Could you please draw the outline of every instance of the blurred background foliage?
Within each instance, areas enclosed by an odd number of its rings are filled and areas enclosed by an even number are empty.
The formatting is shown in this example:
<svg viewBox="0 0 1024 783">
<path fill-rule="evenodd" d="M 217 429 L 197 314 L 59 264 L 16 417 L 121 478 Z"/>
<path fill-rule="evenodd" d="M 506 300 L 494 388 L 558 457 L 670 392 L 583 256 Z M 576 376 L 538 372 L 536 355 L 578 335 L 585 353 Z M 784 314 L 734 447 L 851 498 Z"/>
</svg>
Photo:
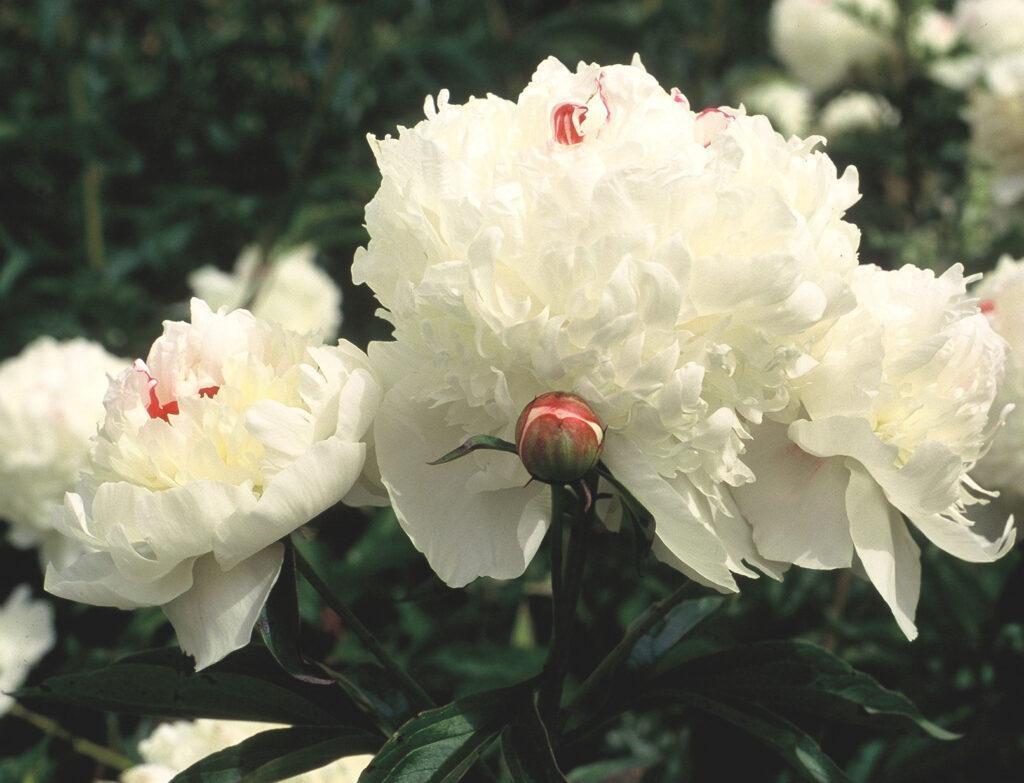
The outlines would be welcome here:
<svg viewBox="0 0 1024 783">
<path fill-rule="evenodd" d="M 354 289 L 348 272 L 354 249 L 366 240 L 361 213 L 380 181 L 364 134 L 385 134 L 418 121 L 424 97 L 446 86 L 455 101 L 490 92 L 514 97 L 542 58 L 627 62 L 635 50 L 664 86 L 679 85 L 695 107 L 733 102 L 735 89 L 750 75 L 776 66 L 768 47 L 765 0 L 567 2 L 480 0 L 390 0 L 344 5 L 317 0 L 114 0 L 101 3 L 25 0 L 0 3 L 0 190 L 0 358 L 12 355 L 38 334 L 92 336 L 123 357 L 143 354 L 165 318 L 183 314 L 188 272 L 205 263 L 228 268 L 244 245 L 316 242 L 321 263 L 345 290 L 343 335 L 360 345 L 388 334 L 367 291 Z M 1018 552 L 989 567 L 960 563 L 926 546 L 919 639 L 909 645 L 870 586 L 829 573 L 793 571 L 783 584 L 751 581 L 708 622 L 698 643 L 797 637 L 824 643 L 892 688 L 907 692 L 928 716 L 967 735 L 956 744 L 816 723 L 812 733 L 856 781 L 1018 781 L 1024 760 L 1024 572 Z M 373 515 L 338 507 L 320 518 L 306 552 L 432 693 L 454 695 L 515 682 L 540 670 L 550 625 L 543 556 L 523 579 L 504 584 L 482 579 L 466 590 L 447 590 L 432 574 L 386 510 Z M 857 163 L 865 196 L 849 217 L 863 229 L 862 260 L 893 266 L 908 262 L 940 268 L 962 259 L 972 271 L 990 268 L 999 252 L 1024 250 L 1020 229 L 992 218 L 983 173 L 967 171 L 961 97 L 909 70 L 893 77 L 886 94 L 905 117 L 903 126 L 829 145 L 838 165 Z M 712 720 L 671 712 L 626 716 L 591 737 L 567 757 L 608 759 L 607 764 L 574 773 L 574 781 L 792 780 L 780 761 L 761 746 Z M 679 578 L 648 561 L 636 569 L 623 536 L 605 533 L 597 541 L 580 611 L 584 628 L 571 674 L 581 678 L 617 640 L 626 623 Z M 108 662 L 128 652 L 174 640 L 158 610 L 125 613 L 57 602 L 60 642 L 31 679 Z M 101 771 L 69 746 L 9 717 L 0 724 L 0 780 L 90 780 Z M 311 591 L 301 596 L 310 654 L 351 664 L 365 654 Z M 152 723 L 84 710 L 61 710 L 61 725 L 131 756 Z M 40 583 L 32 554 L 0 549 L 5 594 L 18 582 Z"/>
</svg>

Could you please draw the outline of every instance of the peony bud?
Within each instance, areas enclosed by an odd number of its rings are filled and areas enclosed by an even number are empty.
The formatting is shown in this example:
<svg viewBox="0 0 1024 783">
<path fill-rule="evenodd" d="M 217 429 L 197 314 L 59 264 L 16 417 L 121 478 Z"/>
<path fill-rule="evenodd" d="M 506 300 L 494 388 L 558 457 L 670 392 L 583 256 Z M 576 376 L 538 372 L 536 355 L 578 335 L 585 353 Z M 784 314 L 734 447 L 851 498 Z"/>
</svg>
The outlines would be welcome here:
<svg viewBox="0 0 1024 783">
<path fill-rule="evenodd" d="M 578 396 L 563 392 L 549 392 L 539 396 L 525 407 L 518 420 L 516 428 L 516 450 L 528 472 L 536 479 L 550 483 L 569 483 L 581 479 L 596 465 L 602 450 L 604 431 L 602 423 L 590 406 Z"/>
</svg>

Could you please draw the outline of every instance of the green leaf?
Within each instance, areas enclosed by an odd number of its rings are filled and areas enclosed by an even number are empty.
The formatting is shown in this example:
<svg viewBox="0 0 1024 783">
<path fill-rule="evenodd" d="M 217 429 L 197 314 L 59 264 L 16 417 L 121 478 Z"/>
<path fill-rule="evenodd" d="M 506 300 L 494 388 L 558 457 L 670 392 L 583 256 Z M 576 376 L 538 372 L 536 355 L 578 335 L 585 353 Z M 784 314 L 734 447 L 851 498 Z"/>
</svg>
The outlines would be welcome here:
<svg viewBox="0 0 1024 783">
<path fill-rule="evenodd" d="M 284 673 L 266 651 L 254 647 L 241 650 L 203 672 L 193 672 L 193 662 L 176 648 L 163 648 L 130 656 L 103 668 L 79 674 L 58 675 L 16 694 L 19 699 L 31 703 L 70 704 L 126 714 L 190 718 L 200 717 L 314 725 L 347 725 L 371 728 L 368 719 L 335 689 L 327 689 L 298 681 Z"/>
<path fill-rule="evenodd" d="M 396 686 L 394 679 L 380 665 L 369 663 L 345 664 L 343 670 L 337 671 L 321 665 L 321 670 L 332 678 L 352 700 L 366 712 L 374 717 L 376 723 L 386 734 L 390 734 L 412 716 L 413 708 L 405 693 Z"/>
<path fill-rule="evenodd" d="M 559 768 L 552 749 L 547 731 L 540 717 L 532 698 L 527 698 L 519 711 L 515 722 L 510 726 L 506 727 L 501 736 L 502 753 L 514 783 L 566 783 L 566 779 Z"/>
<path fill-rule="evenodd" d="M 268 650 L 283 669 L 297 679 L 317 685 L 333 685 L 335 681 L 324 676 L 323 672 L 305 659 L 300 649 L 301 619 L 299 614 L 294 552 L 290 539 L 285 539 L 285 553 L 281 572 L 260 614 L 256 626 Z"/>
<path fill-rule="evenodd" d="M 382 739 L 368 733 L 351 729 L 308 726 L 297 726 L 262 732 L 238 744 L 206 757 L 174 777 L 171 783 L 272 783 L 323 767 L 342 757 L 372 753 L 380 747 Z"/>
<path fill-rule="evenodd" d="M 516 454 L 517 450 L 514 444 L 495 437 L 483 435 L 469 437 L 463 444 L 437 459 L 427 464 L 432 465 L 438 465 L 458 459 L 476 450 L 494 450 L 508 452 Z"/>
<path fill-rule="evenodd" d="M 516 719 L 523 699 L 532 699 L 532 691 L 527 683 L 510 688 L 480 693 L 458 700 L 443 707 L 423 712 L 402 726 L 387 742 L 359 779 L 359 783 L 456 783 L 504 728 Z"/>
<path fill-rule="evenodd" d="M 885 717 L 894 723 L 915 726 L 935 739 L 950 740 L 959 736 L 940 727 L 925 718 L 914 704 L 903 694 L 887 689 L 869 675 L 858 670 L 823 648 L 804 641 L 759 642 L 727 650 L 691 661 L 677 668 L 670 679 L 681 686 L 713 695 L 724 694 L 738 696 L 773 707 L 786 707 L 817 716 L 846 722 L 861 723 Z"/>
<path fill-rule="evenodd" d="M 709 596 L 682 602 L 671 609 L 664 619 L 637 640 L 629 654 L 626 664 L 628 669 L 636 671 L 654 666 L 670 650 L 701 622 L 721 607 L 725 600 L 723 596 Z"/>
<path fill-rule="evenodd" d="M 695 693 L 679 693 L 678 697 L 679 703 L 688 703 L 692 706 L 729 723 L 744 731 L 773 749 L 804 779 L 818 783 L 850 783 L 849 777 L 822 750 L 812 738 L 784 718 L 759 705 L 738 700 L 731 703 Z"/>
</svg>

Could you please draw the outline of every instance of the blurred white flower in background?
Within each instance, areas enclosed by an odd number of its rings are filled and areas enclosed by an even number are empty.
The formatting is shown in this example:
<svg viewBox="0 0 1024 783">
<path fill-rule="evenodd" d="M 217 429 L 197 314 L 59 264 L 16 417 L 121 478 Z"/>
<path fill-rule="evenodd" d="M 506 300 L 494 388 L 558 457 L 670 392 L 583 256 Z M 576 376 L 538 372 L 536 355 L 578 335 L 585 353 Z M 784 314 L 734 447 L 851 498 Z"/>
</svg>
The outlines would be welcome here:
<svg viewBox="0 0 1024 783">
<path fill-rule="evenodd" d="M 777 573 L 754 549 L 749 529 L 734 513 L 724 487 L 754 480 L 741 456 L 748 423 L 787 406 L 789 380 L 807 366 L 790 337 L 854 306 L 845 279 L 857 263 L 858 230 L 842 216 L 859 197 L 855 170 L 840 175 L 814 139 L 783 139 L 766 120 L 723 106 L 695 113 L 679 90 L 665 91 L 635 58 L 632 66 L 580 64 L 575 72 L 548 58 L 515 103 L 493 96 L 458 105 L 427 99 L 427 119 L 393 137 L 370 140 L 384 179 L 365 216 L 371 243 L 355 256 L 353 279 L 370 284 L 394 326 L 394 342 L 371 343 L 370 356 L 389 388 L 374 429 L 380 471 L 403 528 L 448 585 L 461 586 L 481 575 L 509 579 L 524 572 L 549 524 L 548 488 L 532 483 L 517 458 L 483 451 L 439 467 L 425 464 L 478 433 L 512 439 L 519 412 L 538 394 L 558 389 L 582 396 L 608 427 L 603 458 L 620 479 L 656 515 L 656 554 L 698 579 L 734 591 L 733 572 L 756 576 L 748 564 Z"/>
<path fill-rule="evenodd" d="M 199 719 L 195 721 L 179 721 L 162 724 L 146 739 L 141 742 L 138 749 L 144 763 L 124 771 L 120 778 L 121 783 L 169 783 L 175 776 L 203 758 L 242 742 L 262 732 L 287 727 L 278 724 L 224 720 Z M 285 779 L 282 783 L 354 783 L 373 758 L 369 754 L 338 759 L 327 766 Z"/>
<path fill-rule="evenodd" d="M 18 548 L 39 547 L 42 560 L 61 559 L 67 554 L 65 540 L 52 529 L 52 515 L 63 500 L 65 491 L 73 488 L 79 471 L 87 462 L 90 440 L 96 433 L 104 414 L 103 399 L 111 377 L 124 371 L 129 361 L 111 356 L 99 345 L 83 338 L 59 342 L 47 336 L 32 342 L 17 356 L 0 363 L 0 520 L 8 522 L 7 539 Z"/>
<path fill-rule="evenodd" d="M 247 247 L 239 257 L 232 272 L 228 273 L 211 266 L 202 267 L 190 273 L 188 281 L 194 295 L 206 301 L 213 310 L 222 307 L 233 309 L 245 306 L 248 298 L 253 295 L 250 311 L 259 318 L 276 322 L 287 329 L 302 333 L 314 333 L 328 341 L 336 339 L 341 322 L 341 291 L 328 274 L 315 263 L 316 247 L 306 243 L 272 257 L 260 279 L 259 250 L 256 246 Z"/>
<path fill-rule="evenodd" d="M 52 648 L 56 640 L 52 607 L 47 602 L 33 599 L 28 585 L 18 585 L 0 608 L 0 716 L 6 713 L 14 702 L 8 694 L 22 686 L 30 671 Z"/>
<path fill-rule="evenodd" d="M 770 39 L 775 54 L 797 81 L 817 91 L 836 86 L 854 73 L 874 70 L 894 53 L 893 32 L 897 16 L 897 8 L 894 0 L 776 0 L 770 12 Z"/>
<path fill-rule="evenodd" d="M 1016 260 L 1004 255 L 999 261 L 994 271 L 986 274 L 973 293 L 979 298 L 981 311 L 986 314 L 993 327 L 1008 343 L 1006 374 L 997 398 L 997 408 L 1014 404 L 1014 410 L 1009 413 L 1004 426 L 998 430 L 989 451 L 976 466 L 973 475 L 983 486 L 1000 491 L 1018 500 L 1024 497 L 1024 259 Z"/>
<path fill-rule="evenodd" d="M 992 542 L 974 532 L 965 512 L 985 494 L 967 475 L 989 445 L 993 431 L 993 402 L 1003 373 L 1005 345 L 967 293 L 959 264 L 942 275 L 908 266 L 893 272 L 864 265 L 852 277 L 859 307 L 822 329 L 810 351 L 820 363 L 798 381 L 796 421 L 768 422 L 756 429 L 746 457 L 759 480 L 732 491 L 741 511 L 753 527 L 755 544 L 765 557 L 815 569 L 846 568 L 858 562 L 887 603 L 908 639 L 917 635 L 914 619 L 920 588 L 919 549 L 907 531 L 901 512 L 935 545 L 962 559 L 974 562 L 993 561 L 1007 552 L 1015 539 L 1011 520 L 1005 520 L 999 537 Z"/>
<path fill-rule="evenodd" d="M 775 128 L 784 135 L 806 135 L 813 110 L 813 96 L 807 88 L 795 83 L 780 79 L 773 79 L 751 85 L 740 92 L 738 98 L 750 114 L 762 114 L 768 117 Z"/>
<path fill-rule="evenodd" d="M 900 121 L 899 111 L 882 96 L 860 91 L 848 91 L 834 98 L 822 108 L 815 129 L 828 137 L 838 136 L 857 131 L 875 131 L 898 126 Z"/>
<path fill-rule="evenodd" d="M 998 58 L 985 66 L 983 83 L 971 92 L 967 115 L 971 130 L 971 150 L 977 158 L 993 168 L 992 194 L 996 203 L 1001 206 L 1012 205 L 1024 197 L 1024 50 L 1016 54 Z"/>
<path fill-rule="evenodd" d="M 958 43 L 961 33 L 954 16 L 939 11 L 933 8 L 926 7 L 919 10 L 912 23 L 911 35 L 911 43 L 924 55 L 934 57 L 948 54 Z"/>
<path fill-rule="evenodd" d="M 962 0 L 956 6 L 954 13 L 957 28 L 959 33 L 976 53 L 987 59 L 997 56 L 1024 53 L 1024 0 Z"/>
<path fill-rule="evenodd" d="M 106 416 L 76 494 L 69 494 L 54 523 L 87 550 L 68 566 L 47 569 L 46 590 L 83 603 L 126 608 L 160 604 L 177 632 L 179 642 L 201 669 L 248 642 L 256 617 L 280 570 L 283 549 L 275 542 L 339 501 L 359 478 L 367 454 L 364 439 L 378 403 L 379 389 L 363 353 L 346 341 L 331 347 L 240 310 L 212 312 L 202 300 L 192 299 L 192 323 L 167 321 L 149 354 L 114 380 L 105 400 Z"/>
</svg>

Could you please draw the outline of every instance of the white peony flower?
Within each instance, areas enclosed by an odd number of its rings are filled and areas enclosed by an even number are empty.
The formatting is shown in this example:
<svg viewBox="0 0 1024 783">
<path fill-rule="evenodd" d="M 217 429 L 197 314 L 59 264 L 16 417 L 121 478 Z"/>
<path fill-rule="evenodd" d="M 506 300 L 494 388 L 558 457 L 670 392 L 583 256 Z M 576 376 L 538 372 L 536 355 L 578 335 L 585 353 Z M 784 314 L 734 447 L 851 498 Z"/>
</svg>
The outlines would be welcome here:
<svg viewBox="0 0 1024 783">
<path fill-rule="evenodd" d="M 46 602 L 32 599 L 29 585 L 18 585 L 0 608 L 0 716 L 6 713 L 13 703 L 13 699 L 7 694 L 18 689 L 24 682 L 29 672 L 52 648 L 56 640 L 52 607 Z"/>
<path fill-rule="evenodd" d="M 803 135 L 807 133 L 812 111 L 812 94 L 808 89 L 800 85 L 783 80 L 776 79 L 749 86 L 740 92 L 739 99 L 749 112 L 766 115 L 777 129 L 785 135 Z"/>
<path fill-rule="evenodd" d="M 768 422 L 755 429 L 747 457 L 758 481 L 732 490 L 736 503 L 753 528 L 757 549 L 767 558 L 816 569 L 844 568 L 858 560 L 909 638 L 916 637 L 914 618 L 920 587 L 919 551 L 900 515 L 904 515 L 933 543 L 957 557 L 974 562 L 993 561 L 1007 552 L 1015 538 L 1011 519 L 995 542 L 974 533 L 964 511 L 979 501 L 974 493 L 981 491 L 966 474 L 984 453 L 992 434 L 989 418 L 1004 364 L 1004 344 L 967 294 L 959 264 L 940 276 L 908 265 L 895 272 L 865 265 L 851 277 L 859 307 L 820 331 L 811 351 L 820 364 L 800 379 L 798 416 L 792 423 Z"/>
<path fill-rule="evenodd" d="M 894 48 L 892 37 L 898 10 L 893 0 L 776 0 L 770 12 L 770 38 L 775 54 L 798 81 L 817 91 L 838 85 L 856 71 L 872 69 L 892 55 Z"/>
<path fill-rule="evenodd" d="M 213 310 L 222 307 L 233 309 L 245 306 L 249 297 L 255 294 L 250 310 L 259 318 L 276 322 L 287 329 L 302 333 L 314 333 L 328 341 L 336 338 L 341 322 L 341 291 L 331 278 L 315 263 L 316 248 L 309 243 L 291 249 L 271 261 L 262 279 L 256 279 L 259 272 L 259 250 L 254 246 L 246 248 L 239 257 L 231 274 L 210 266 L 201 267 L 189 275 L 188 282 L 195 296 L 205 300 Z"/>
<path fill-rule="evenodd" d="M 364 354 L 346 341 L 332 347 L 256 318 L 244 310 L 212 312 L 202 300 L 192 299 L 192 323 L 166 322 L 145 363 L 140 360 L 114 380 L 105 400 L 106 416 L 77 493 L 69 493 L 55 521 L 62 532 L 77 539 L 88 550 L 66 568 L 48 568 L 45 588 L 60 597 L 124 609 L 160 604 L 175 628 L 182 648 L 194 656 L 200 669 L 248 643 L 256 617 L 280 570 L 283 547 L 274 543 L 340 500 L 356 481 L 363 467 L 367 446 L 362 442 L 378 403 L 379 391 Z"/>
<path fill-rule="evenodd" d="M 240 721 L 201 719 L 194 721 L 180 721 L 162 724 L 146 739 L 141 742 L 138 749 L 144 763 L 126 770 L 121 776 L 121 783 L 169 783 L 174 776 L 206 757 L 240 743 L 262 732 L 286 727 L 282 725 Z M 354 783 L 372 759 L 371 754 L 340 758 L 324 767 L 288 778 L 281 783 Z"/>
<path fill-rule="evenodd" d="M 986 66 L 984 85 L 971 92 L 967 116 L 971 129 L 971 148 L 977 158 L 992 166 L 994 175 L 993 196 L 996 202 L 1003 206 L 1012 205 L 1024 197 L 1024 50 L 1017 54 L 998 58 Z"/>
<path fill-rule="evenodd" d="M 955 17 L 932 8 L 922 8 L 914 18 L 911 31 L 911 42 L 927 56 L 938 56 L 947 54 L 958 44 L 960 33 Z"/>
<path fill-rule="evenodd" d="M 996 405 L 998 410 L 1010 404 L 1015 407 L 1007 416 L 1003 427 L 998 430 L 990 449 L 975 468 L 973 475 L 982 485 L 1010 495 L 1018 500 L 1024 496 L 1024 259 L 1016 260 L 1004 255 L 999 261 L 994 271 L 985 276 L 974 292 L 979 299 L 981 311 L 986 314 L 995 331 L 1008 343 L 1007 369 L 1004 381 L 1000 387 Z"/>
<path fill-rule="evenodd" d="M 955 9 L 955 20 L 958 31 L 976 53 L 987 59 L 999 55 L 1021 53 L 1024 49 L 1024 0 L 960 0 Z"/>
<path fill-rule="evenodd" d="M 39 547 L 44 560 L 61 557 L 65 548 L 62 537 L 52 530 L 51 518 L 66 491 L 74 486 L 79 470 L 87 461 L 90 441 L 103 418 L 103 400 L 110 376 L 122 372 L 129 362 L 110 355 L 98 344 L 80 338 L 59 343 L 48 336 L 32 341 L 18 356 L 0 363 L 0 519 L 9 523 L 8 538 L 16 547 Z"/>
<path fill-rule="evenodd" d="M 853 91 L 844 93 L 828 102 L 822 109 L 816 124 L 821 133 L 828 137 L 838 136 L 858 131 L 874 131 L 898 126 L 900 121 L 899 111 L 882 96 L 860 91 Z"/>
<path fill-rule="evenodd" d="M 632 66 L 579 65 L 575 73 L 548 58 L 515 103 L 493 96 L 450 105 L 446 92 L 426 104 L 427 119 L 393 137 L 370 140 L 384 179 L 365 216 L 371 243 L 357 253 L 352 275 L 373 288 L 394 327 L 394 342 L 371 344 L 369 353 L 389 389 L 375 426 L 375 447 L 382 477 L 403 528 L 448 585 L 461 586 L 481 575 L 509 579 L 522 573 L 545 535 L 549 496 L 511 455 L 482 451 L 439 467 L 425 464 L 478 433 L 511 439 L 522 408 L 545 391 L 572 391 L 590 404 L 608 429 L 602 459 L 655 515 L 661 556 L 706 582 L 734 591 L 733 572 L 756 575 L 742 560 L 770 572 L 720 487 L 750 482 L 752 474 L 740 458 L 748 422 L 788 405 L 787 382 L 802 367 L 799 352 L 782 346 L 790 336 L 853 305 L 844 279 L 855 265 L 859 233 L 842 215 L 858 198 L 855 170 L 838 177 L 833 162 L 815 148 L 821 139 L 783 139 L 766 119 L 723 107 L 694 113 L 678 89 L 667 93 L 635 59 Z"/>
</svg>

